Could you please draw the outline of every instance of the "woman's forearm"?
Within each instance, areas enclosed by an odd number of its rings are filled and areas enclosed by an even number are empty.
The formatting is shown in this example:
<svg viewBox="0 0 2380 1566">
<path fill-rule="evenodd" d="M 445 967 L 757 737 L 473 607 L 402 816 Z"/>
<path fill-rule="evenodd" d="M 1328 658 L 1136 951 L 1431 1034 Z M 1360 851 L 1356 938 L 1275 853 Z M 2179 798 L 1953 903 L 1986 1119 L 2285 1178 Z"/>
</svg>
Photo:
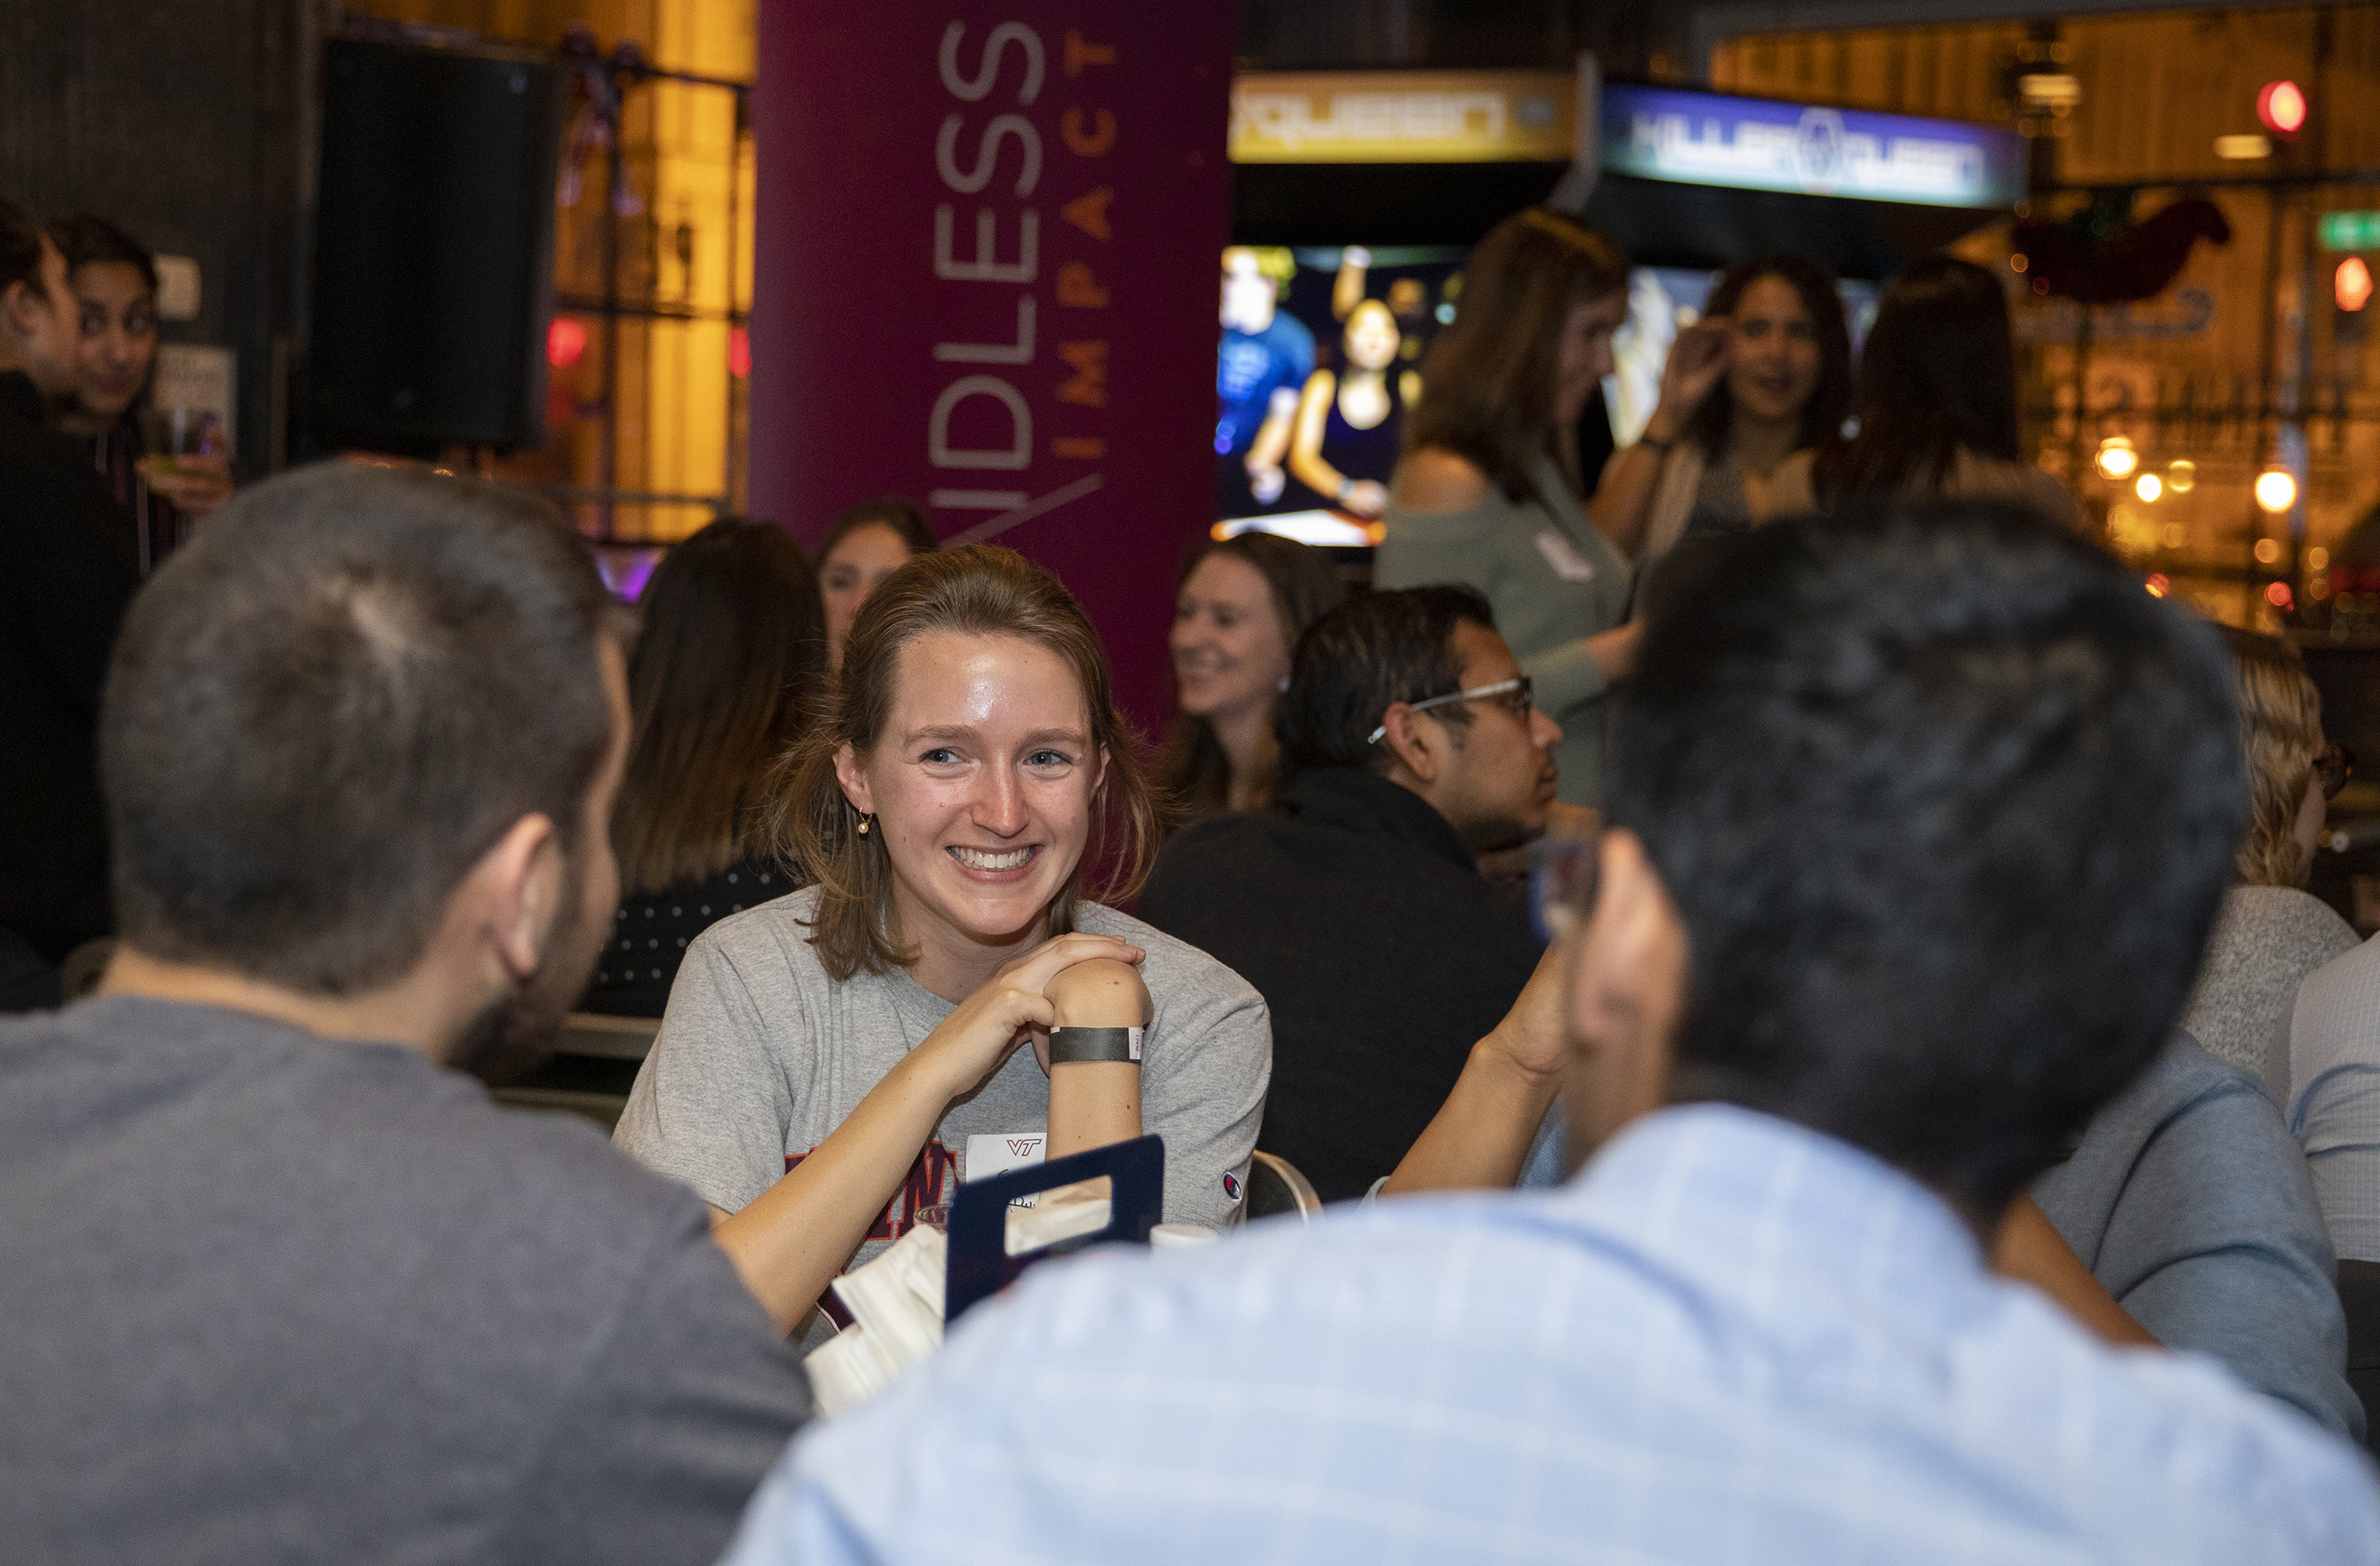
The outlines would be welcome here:
<svg viewBox="0 0 2380 1566">
<path fill-rule="evenodd" d="M 712 1233 L 755 1296 L 783 1329 L 792 1330 L 845 1266 L 898 1189 L 953 1097 L 949 1085 L 937 1079 L 915 1052 L 896 1065 L 824 1141 L 752 1203 L 716 1222 Z"/>
<path fill-rule="evenodd" d="M 1139 1137 L 1142 1134 L 1139 1063 L 1127 1062 L 1054 1062 L 1050 1070 L 1048 1156 L 1053 1159 Z"/>
<path fill-rule="evenodd" d="M 1991 1269 L 2001 1276 L 2031 1284 L 2047 1296 L 2083 1327 L 2109 1343 L 2120 1346 L 2157 1346 L 2157 1340 L 2137 1322 L 2099 1282 L 2030 1196 L 2020 1196 L 2005 1214 L 1992 1249 Z"/>
<path fill-rule="evenodd" d="M 1584 639 L 1587 654 L 1600 671 L 1607 685 L 1620 682 L 1633 676 L 1637 650 L 1643 636 L 1643 621 L 1633 622 Z"/>
<path fill-rule="evenodd" d="M 1288 471 L 1308 488 L 1327 498 L 1335 498 L 1344 476 L 1320 455 L 1330 404 L 1336 394 L 1335 375 L 1327 370 L 1316 370 L 1302 392 L 1295 414 L 1287 463 Z"/>
<path fill-rule="evenodd" d="M 1382 1195 L 1455 1189 L 1508 1189 L 1517 1181 L 1559 1085 L 1553 1074 L 1524 1070 L 1493 1036 L 1475 1045 L 1452 1091 L 1382 1187 Z"/>
<path fill-rule="evenodd" d="M 1641 442 L 1625 448 L 1602 479 L 1586 508 L 1590 521 L 1626 555 L 1633 558 L 1642 549 L 1664 464 L 1663 455 Z"/>
<path fill-rule="evenodd" d="M 1047 1156 L 1052 1159 L 1141 1136 L 1141 1064 L 1135 1062 L 1099 1061 L 1062 1062 L 1050 1062 Z M 1049 992 L 1058 1027 L 1138 1027 L 1146 1025 L 1151 1008 L 1147 989 L 1136 971 L 1124 964 L 1110 962 L 1080 964 L 1051 981 Z"/>
</svg>

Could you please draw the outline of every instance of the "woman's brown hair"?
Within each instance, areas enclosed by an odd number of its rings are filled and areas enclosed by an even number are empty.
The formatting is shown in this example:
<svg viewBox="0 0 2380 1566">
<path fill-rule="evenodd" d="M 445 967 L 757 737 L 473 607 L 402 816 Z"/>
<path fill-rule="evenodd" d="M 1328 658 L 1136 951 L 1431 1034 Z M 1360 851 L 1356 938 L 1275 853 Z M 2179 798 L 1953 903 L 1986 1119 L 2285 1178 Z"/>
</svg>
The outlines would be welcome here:
<svg viewBox="0 0 2380 1566">
<path fill-rule="evenodd" d="M 1250 531 L 1222 540 L 1205 542 L 1190 552 L 1175 582 L 1176 601 L 1190 577 L 1202 562 L 1217 554 L 1244 561 L 1260 573 L 1268 584 L 1271 604 L 1281 627 L 1285 648 L 1293 649 L 1305 627 L 1344 599 L 1345 588 L 1329 559 L 1316 549 L 1277 535 Z M 1229 763 L 1210 721 L 1177 711 L 1168 734 L 1158 776 L 1169 803 L 1183 819 L 1193 819 L 1229 807 Z M 1276 781 L 1269 751 L 1262 778 L 1253 780 L 1253 808 L 1268 808 L 1273 804 Z"/>
<path fill-rule="evenodd" d="M 1422 361 L 1423 398 L 1408 417 L 1402 436 L 1405 452 L 1439 447 L 1469 460 L 1515 502 L 1533 492 L 1532 469 L 1539 455 L 1553 455 L 1575 493 L 1581 490 L 1573 443 L 1553 427 L 1560 337 L 1572 309 L 1626 288 L 1631 262 L 1627 251 L 1608 237 L 1548 208 L 1532 208 L 1502 221 L 1486 236 L 1463 270 L 1456 319 L 1433 343 Z"/>
<path fill-rule="evenodd" d="M 1854 387 L 1852 346 L 1838 278 L 1823 262 L 1791 253 L 1779 253 L 1732 264 L 1720 274 L 1704 306 L 1706 318 L 1731 317 L 1752 285 L 1772 276 L 1793 289 L 1810 321 L 1820 360 L 1816 382 L 1802 410 L 1794 449 L 1825 448 L 1840 441 L 1842 425 L 1851 409 Z M 1710 459 L 1723 456 L 1730 443 L 1734 403 L 1723 384 L 1705 398 L 1687 426 L 1686 432 Z"/>
<path fill-rule="evenodd" d="M 642 626 L 627 666 L 633 735 L 611 831 L 625 889 L 633 895 L 720 874 L 740 860 L 767 852 L 765 808 L 772 768 L 819 703 L 824 674 L 824 630 L 815 577 L 800 548 L 781 528 L 765 522 L 729 517 L 710 524 L 673 548 L 650 577 L 640 601 Z"/>
<path fill-rule="evenodd" d="M 866 834 L 834 772 L 837 752 L 847 743 L 864 759 L 877 744 L 891 716 L 899 653 L 915 638 L 934 632 L 1018 637 L 1051 651 L 1073 670 L 1088 710 L 1091 744 L 1104 756 L 1106 773 L 1095 797 L 1091 841 L 1049 911 L 1048 936 L 1072 931 L 1086 863 L 1099 861 L 1112 839 L 1116 851 L 1095 897 L 1132 896 L 1145 877 L 1160 832 L 1160 803 L 1138 755 L 1139 741 L 1116 704 L 1103 645 L 1079 606 L 1055 577 L 1011 550 L 993 545 L 969 545 L 913 558 L 871 592 L 851 628 L 833 710 L 790 751 L 782 770 L 772 825 L 781 856 L 800 867 L 820 892 L 809 938 L 829 975 L 840 983 L 861 972 L 882 975 L 917 960 L 892 928 L 893 874 L 881 830 Z"/>
<path fill-rule="evenodd" d="M 2231 660 L 2241 743 L 2251 777 L 2252 799 L 2249 826 L 2237 852 L 2236 873 L 2243 884 L 2287 887 L 2299 884 L 2303 849 L 2295 837 L 2295 823 L 2313 775 L 2321 741 L 2320 698 L 2296 649 L 2280 638 L 2220 626 Z"/>
<path fill-rule="evenodd" d="M 1857 392 L 1858 433 L 1849 441 L 1820 446 L 1815 467 L 1815 484 L 1822 501 L 1914 488 L 1937 493 L 1951 478 L 1961 449 L 2007 464 L 2022 460 L 2010 309 L 1998 273 L 1956 257 L 1937 254 L 1917 261 L 1887 287 L 1861 353 Z"/>
<path fill-rule="evenodd" d="M 866 527 L 884 527 L 896 534 L 912 554 L 932 552 L 940 546 L 924 512 L 912 501 L 894 493 L 854 504 L 838 515 L 819 544 L 816 559 L 822 566 L 837 545 L 848 535 Z"/>
</svg>

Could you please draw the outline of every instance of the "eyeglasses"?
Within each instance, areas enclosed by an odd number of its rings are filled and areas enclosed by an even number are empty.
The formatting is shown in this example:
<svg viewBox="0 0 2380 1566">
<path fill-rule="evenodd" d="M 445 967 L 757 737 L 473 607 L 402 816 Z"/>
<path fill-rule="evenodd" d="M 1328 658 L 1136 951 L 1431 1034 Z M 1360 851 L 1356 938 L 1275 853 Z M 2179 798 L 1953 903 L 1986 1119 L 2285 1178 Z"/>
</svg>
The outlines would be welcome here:
<svg viewBox="0 0 2380 1566">
<path fill-rule="evenodd" d="M 1514 716 L 1525 721 L 1534 708 L 1533 683 L 1530 677 L 1523 675 L 1488 685 L 1430 698 L 1409 704 L 1409 710 L 1417 712 L 1443 705 L 1501 698 L 1496 704 Z M 1384 722 L 1367 735 L 1366 744 L 1378 744 L 1387 732 Z"/>
<path fill-rule="evenodd" d="M 1529 848 L 1529 900 L 1532 921 L 1540 939 L 1552 945 L 1583 921 L 1593 905 L 1597 894 L 1599 868 L 1599 833 L 1585 839 L 1547 837 Z"/>
<path fill-rule="evenodd" d="M 2354 755 L 2349 748 L 2334 742 L 2327 745 L 2316 759 L 2315 767 L 2323 796 L 2326 800 L 2334 798 L 2344 787 L 2352 775 L 2354 767 Z"/>
</svg>

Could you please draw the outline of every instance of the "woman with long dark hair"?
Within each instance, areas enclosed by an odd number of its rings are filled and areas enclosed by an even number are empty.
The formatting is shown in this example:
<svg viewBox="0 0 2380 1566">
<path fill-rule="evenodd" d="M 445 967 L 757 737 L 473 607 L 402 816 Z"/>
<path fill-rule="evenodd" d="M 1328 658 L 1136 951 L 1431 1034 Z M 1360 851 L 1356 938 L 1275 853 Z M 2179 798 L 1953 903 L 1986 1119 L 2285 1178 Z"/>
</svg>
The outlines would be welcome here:
<svg viewBox="0 0 2380 1566">
<path fill-rule="evenodd" d="M 1420 404 L 1411 411 L 1374 577 L 1384 589 L 1461 581 L 1489 599 L 1498 626 L 1534 684 L 1536 704 L 1563 728 L 1557 752 L 1561 801 L 1590 807 L 1599 801 L 1604 694 L 1633 668 L 1638 628 L 1622 623 L 1630 598 L 1632 570 L 1622 550 L 1582 511 L 1575 427 L 1588 399 L 1612 366 L 1611 335 L 1627 315 L 1629 256 L 1609 237 L 1552 209 L 1531 208 L 1497 225 L 1465 267 L 1457 316 L 1425 355 Z"/>
<path fill-rule="evenodd" d="M 1887 288 L 1861 356 L 1856 436 L 1808 457 L 1806 470 L 1791 463 L 1779 469 L 1771 502 L 1779 510 L 1806 509 L 1866 494 L 2006 499 L 2024 504 L 2070 527 L 2080 527 L 2080 511 L 2063 484 L 2023 460 L 2009 308 L 2002 285 L 1993 272 L 1957 258 L 1938 254 L 1916 262 Z"/>
<path fill-rule="evenodd" d="M 824 636 L 815 577 L 798 545 L 771 523 L 731 517 L 713 522 L 671 549 L 641 595 L 642 625 L 628 667 L 632 740 L 611 829 L 624 894 L 611 941 L 583 1006 L 605 1014 L 660 1017 L 690 941 L 715 921 L 798 888 L 799 874 L 771 853 L 765 810 L 771 771 L 824 701 Z"/>
<path fill-rule="evenodd" d="M 1276 761 L 1273 718 L 1296 640 L 1306 625 L 1341 601 L 1345 591 L 1327 556 L 1301 543 L 1270 534 L 1249 532 L 1206 544 L 1191 554 L 1177 584 L 1175 616 L 1169 639 L 1177 687 L 1177 713 L 1168 735 L 1159 775 L 1180 825 L 1224 810 L 1263 809 L 1274 802 Z"/>
<path fill-rule="evenodd" d="M 186 540 L 198 521 L 230 497 L 233 490 L 227 453 L 205 448 L 204 437 L 190 431 L 187 451 L 157 450 L 168 442 L 143 429 L 140 415 L 149 396 L 158 351 L 157 276 L 153 256 L 145 246 L 117 226 L 95 215 L 83 214 L 51 225 L 50 233 L 66 261 L 78 309 L 79 387 L 75 401 L 56 418 L 62 431 L 91 442 L 93 461 L 133 522 L 136 559 L 144 575 Z"/>
<path fill-rule="evenodd" d="M 915 555 L 935 552 L 939 543 L 923 512 L 914 503 L 899 495 L 888 495 L 850 506 L 839 515 L 820 542 L 817 554 L 819 591 L 824 614 L 827 664 L 830 672 L 840 667 L 844 641 L 863 602 L 878 584 Z"/>
<path fill-rule="evenodd" d="M 1599 528 L 1634 554 L 1640 573 L 1686 538 L 1743 530 L 1770 515 L 1770 481 L 1791 455 L 1837 441 L 1852 396 L 1852 346 L 1837 279 L 1822 263 L 1796 255 L 1774 255 L 1737 263 L 1722 273 L 1706 301 L 1702 322 L 1677 340 L 1664 370 L 1659 401 L 1639 441 L 1613 455 L 1587 511 Z"/>
</svg>

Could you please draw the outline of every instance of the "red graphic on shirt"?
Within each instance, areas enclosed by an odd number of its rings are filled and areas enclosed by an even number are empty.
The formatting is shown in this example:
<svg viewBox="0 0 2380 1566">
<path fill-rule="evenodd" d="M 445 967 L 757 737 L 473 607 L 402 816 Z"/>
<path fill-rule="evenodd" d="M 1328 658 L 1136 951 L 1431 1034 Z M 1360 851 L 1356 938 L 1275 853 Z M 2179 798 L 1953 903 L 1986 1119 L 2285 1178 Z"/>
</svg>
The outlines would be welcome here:
<svg viewBox="0 0 2380 1566">
<path fill-rule="evenodd" d="M 880 1217 L 864 1237 L 864 1242 L 895 1241 L 916 1225 L 918 1209 L 943 1203 L 946 1180 L 955 1171 L 957 1158 L 938 1140 L 929 1140 Z M 784 1166 L 789 1172 L 808 1154 L 786 1154 Z"/>
</svg>

